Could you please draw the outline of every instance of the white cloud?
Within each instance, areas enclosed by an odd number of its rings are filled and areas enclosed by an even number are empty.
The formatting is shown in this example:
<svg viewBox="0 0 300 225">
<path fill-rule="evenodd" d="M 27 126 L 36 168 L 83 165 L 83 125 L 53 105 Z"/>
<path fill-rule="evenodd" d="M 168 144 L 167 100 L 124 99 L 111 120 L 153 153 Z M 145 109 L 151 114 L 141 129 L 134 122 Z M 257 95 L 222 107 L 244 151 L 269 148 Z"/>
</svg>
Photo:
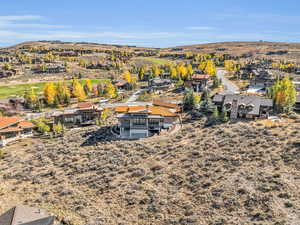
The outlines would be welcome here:
<svg viewBox="0 0 300 225">
<path fill-rule="evenodd" d="M 44 20 L 44 17 L 37 15 L 26 15 L 16 16 L 13 15 L 9 16 L 0 16 L 0 28 L 24 28 L 43 29 L 56 29 L 69 28 L 69 26 L 60 25 L 56 25 L 39 23 L 31 23 L 34 22 L 38 21 L 40 22 Z"/>
<path fill-rule="evenodd" d="M 12 15 L 8 16 L 0 16 L 0 21 L 4 21 L 8 22 L 15 21 L 29 21 L 36 20 L 40 20 L 44 17 L 37 15 L 21 15 L 17 16 L 15 15 Z"/>
</svg>

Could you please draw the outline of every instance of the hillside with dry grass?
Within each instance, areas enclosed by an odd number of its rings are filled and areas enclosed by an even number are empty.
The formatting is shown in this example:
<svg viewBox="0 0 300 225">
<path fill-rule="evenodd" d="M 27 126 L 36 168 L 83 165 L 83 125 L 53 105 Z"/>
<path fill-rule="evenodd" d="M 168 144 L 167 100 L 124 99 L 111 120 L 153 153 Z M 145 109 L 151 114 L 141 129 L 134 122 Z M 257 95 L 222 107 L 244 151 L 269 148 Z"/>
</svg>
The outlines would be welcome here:
<svg viewBox="0 0 300 225">
<path fill-rule="evenodd" d="M 300 43 L 271 42 L 222 42 L 218 43 L 211 43 L 195 45 L 186 46 L 182 46 L 171 48 L 166 49 L 163 51 L 183 52 L 187 52 L 210 53 L 215 52 L 221 54 L 228 54 L 234 56 L 249 56 L 253 57 L 266 58 L 278 60 L 283 60 L 295 62 L 300 63 Z"/>
<path fill-rule="evenodd" d="M 4 159 L 0 159 L 0 193 L 2 201 L 0 212 L 17 204 L 32 205 L 46 209 L 55 214 L 67 224 L 94 225 L 131 225 L 135 224 L 146 225 L 172 225 L 177 224 L 212 225 L 231 224 L 298 225 L 300 221 L 300 133 L 299 128 L 300 116 L 274 123 L 262 121 L 254 122 L 241 122 L 205 127 L 205 121 L 185 120 L 181 131 L 171 136 L 157 137 L 135 141 L 119 141 L 112 138 L 107 127 L 95 127 L 70 131 L 62 138 L 47 140 L 33 139 L 6 147 Z"/>
</svg>

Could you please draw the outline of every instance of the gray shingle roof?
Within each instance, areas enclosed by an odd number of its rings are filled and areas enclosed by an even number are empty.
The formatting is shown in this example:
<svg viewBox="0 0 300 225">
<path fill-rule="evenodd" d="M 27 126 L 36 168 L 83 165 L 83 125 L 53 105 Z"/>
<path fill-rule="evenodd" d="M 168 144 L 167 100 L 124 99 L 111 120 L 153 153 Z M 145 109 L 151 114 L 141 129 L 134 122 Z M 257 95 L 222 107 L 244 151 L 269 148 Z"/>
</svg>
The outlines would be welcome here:
<svg viewBox="0 0 300 225">
<path fill-rule="evenodd" d="M 53 225 L 54 221 L 54 217 L 52 216 L 47 215 L 45 211 L 40 209 L 33 208 L 25 206 L 16 206 L 0 216 L 0 224 L 3 225 Z"/>
<path fill-rule="evenodd" d="M 237 101 L 238 106 L 244 104 L 245 106 L 249 105 L 253 105 L 253 109 L 249 112 L 247 113 L 250 114 L 255 115 L 259 115 L 261 105 L 262 106 L 269 107 L 273 107 L 273 100 L 271 99 L 264 98 L 259 96 L 251 95 L 241 95 L 233 94 L 229 94 L 224 96 L 224 100 L 223 104 L 231 103 L 231 105 L 234 100 L 238 100 Z M 218 100 L 222 97 L 218 96 L 215 96 L 217 101 Z M 215 102 L 215 97 L 214 100 Z"/>
</svg>

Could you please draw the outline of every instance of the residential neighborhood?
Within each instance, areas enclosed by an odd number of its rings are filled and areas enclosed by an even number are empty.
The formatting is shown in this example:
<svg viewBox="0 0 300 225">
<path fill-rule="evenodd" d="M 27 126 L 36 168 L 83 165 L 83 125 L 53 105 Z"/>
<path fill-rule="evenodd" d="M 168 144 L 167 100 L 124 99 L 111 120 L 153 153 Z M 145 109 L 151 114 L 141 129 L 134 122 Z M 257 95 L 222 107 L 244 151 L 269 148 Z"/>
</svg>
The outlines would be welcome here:
<svg viewBox="0 0 300 225">
<path fill-rule="evenodd" d="M 300 3 L 296 1 L 213 1 L 207 2 L 191 0 L 111 1 L 29 1 L 3 1 L 1 5 L 0 28 L 0 225 L 300 225 L 300 37 L 298 32 Z"/>
</svg>

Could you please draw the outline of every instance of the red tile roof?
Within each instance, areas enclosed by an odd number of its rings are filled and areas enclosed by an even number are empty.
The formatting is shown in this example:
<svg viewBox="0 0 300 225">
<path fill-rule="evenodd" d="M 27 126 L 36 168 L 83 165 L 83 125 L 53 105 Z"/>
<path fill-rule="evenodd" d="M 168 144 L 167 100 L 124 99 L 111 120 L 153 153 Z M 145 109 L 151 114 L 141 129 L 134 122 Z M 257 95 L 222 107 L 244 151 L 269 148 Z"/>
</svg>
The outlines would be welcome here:
<svg viewBox="0 0 300 225">
<path fill-rule="evenodd" d="M 24 120 L 20 117 L 16 117 L 16 116 L 14 117 L 0 117 L 0 129 L 5 128 L 12 125 L 20 122 Z"/>
<path fill-rule="evenodd" d="M 194 74 L 193 76 L 192 74 L 192 79 L 206 80 L 210 79 L 211 76 L 206 74 Z"/>
<path fill-rule="evenodd" d="M 26 120 L 22 121 L 17 125 L 21 128 L 32 128 L 36 126 L 32 123 L 28 121 L 24 121 Z"/>
<path fill-rule="evenodd" d="M 82 103 L 79 103 L 77 104 L 77 108 L 83 109 L 92 108 L 93 106 L 93 104 L 89 103 L 84 103 L 86 102 Z"/>
</svg>

